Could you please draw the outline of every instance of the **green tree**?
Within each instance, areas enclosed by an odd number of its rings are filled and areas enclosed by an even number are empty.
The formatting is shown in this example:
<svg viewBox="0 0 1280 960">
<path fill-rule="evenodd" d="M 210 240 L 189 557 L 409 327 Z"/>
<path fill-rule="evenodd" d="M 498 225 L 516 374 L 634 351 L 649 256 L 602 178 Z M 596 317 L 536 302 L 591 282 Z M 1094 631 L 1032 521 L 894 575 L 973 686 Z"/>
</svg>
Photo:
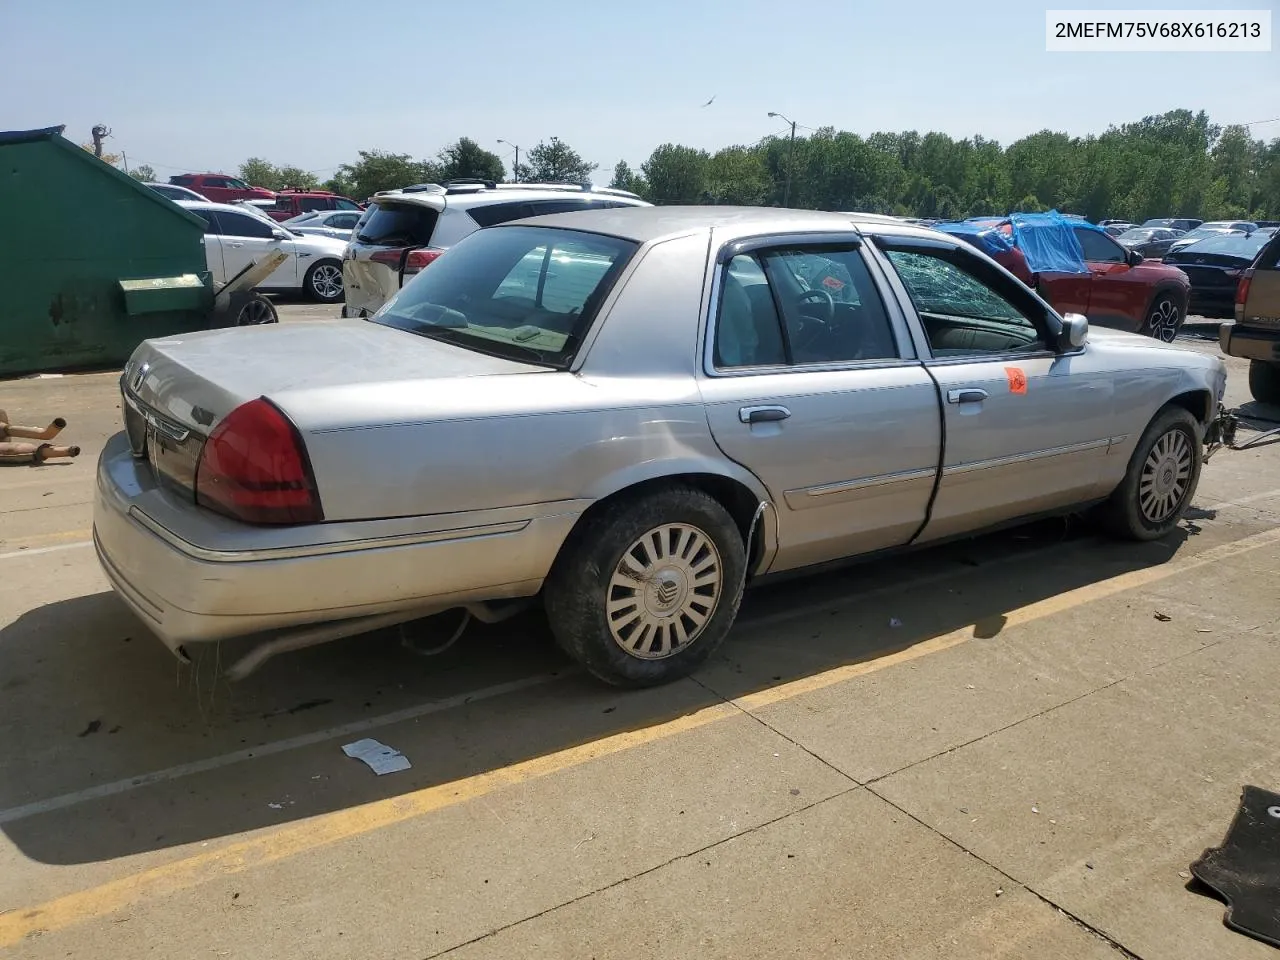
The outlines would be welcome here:
<svg viewBox="0 0 1280 960">
<path fill-rule="evenodd" d="M 439 169 L 432 163 L 413 160 L 409 154 L 395 154 L 377 150 L 363 151 L 358 151 L 359 159 L 351 164 L 343 164 L 338 171 L 337 179 L 350 186 L 347 194 L 357 199 L 365 199 L 380 191 L 396 189 L 422 182 L 431 182 L 439 180 Z"/>
<path fill-rule="evenodd" d="M 615 166 L 613 176 L 609 184 L 611 188 L 629 191 L 642 196 L 647 194 L 648 184 L 642 175 L 633 171 L 625 160 L 619 160 Z"/>
<path fill-rule="evenodd" d="M 485 150 L 475 141 L 464 136 L 454 144 L 444 148 L 439 155 L 440 176 L 443 180 L 464 179 L 478 179 L 499 182 L 505 180 L 505 167 L 501 157 L 495 153 Z"/>
<path fill-rule="evenodd" d="M 267 160 L 259 157 L 250 157 L 239 165 L 237 174 L 240 179 L 252 185 L 274 190 L 281 187 L 278 168 Z"/>
<path fill-rule="evenodd" d="M 319 178 L 315 174 L 293 166 L 285 166 L 277 169 L 277 181 L 280 185 L 270 188 L 279 190 L 288 187 L 305 190 L 313 190 L 318 188 L 320 184 Z"/>
<path fill-rule="evenodd" d="M 741 146 L 723 148 L 704 162 L 703 167 L 705 177 L 703 202 L 734 205 L 762 205 L 770 194 L 773 185 L 762 155 Z"/>
<path fill-rule="evenodd" d="M 658 204 L 695 204 L 702 203 L 707 192 L 709 155 L 706 151 L 679 145 L 667 143 L 655 149 L 649 158 L 641 166 L 648 185 L 647 199 Z"/>
<path fill-rule="evenodd" d="M 546 142 L 540 142 L 527 153 L 527 162 L 522 171 L 521 180 L 540 182 L 582 182 L 588 180 L 598 165 L 586 162 L 577 152 L 557 137 L 552 137 Z"/>
<path fill-rule="evenodd" d="M 141 182 L 156 182 L 156 174 L 154 170 L 150 165 L 142 164 L 130 170 L 130 176 Z"/>
</svg>

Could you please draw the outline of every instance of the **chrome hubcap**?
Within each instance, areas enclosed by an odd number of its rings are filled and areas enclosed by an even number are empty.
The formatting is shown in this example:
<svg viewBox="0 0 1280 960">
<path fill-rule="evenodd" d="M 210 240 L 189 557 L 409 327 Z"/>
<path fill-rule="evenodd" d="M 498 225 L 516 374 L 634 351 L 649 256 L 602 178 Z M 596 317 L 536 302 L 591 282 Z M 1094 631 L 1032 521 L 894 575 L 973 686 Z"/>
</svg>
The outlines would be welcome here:
<svg viewBox="0 0 1280 960">
<path fill-rule="evenodd" d="M 321 296 L 327 298 L 333 298 L 341 294 L 343 289 L 342 276 L 340 269 L 332 265 L 325 264 L 316 268 L 312 276 L 312 287 Z"/>
<path fill-rule="evenodd" d="M 1151 335 L 1164 342 L 1173 342 L 1176 338 L 1178 330 L 1178 316 L 1176 306 L 1169 299 L 1162 299 L 1154 306 L 1149 319 L 1149 326 L 1151 330 Z"/>
<path fill-rule="evenodd" d="M 686 524 L 665 524 L 642 535 L 623 553 L 609 581 L 605 611 L 611 636 L 623 651 L 640 659 L 660 660 L 682 651 L 700 635 L 717 607 L 723 585 L 722 561 L 713 541 L 700 529 Z"/>
<path fill-rule="evenodd" d="M 1139 502 L 1144 518 L 1154 524 L 1163 523 L 1176 513 L 1187 495 L 1192 468 L 1192 444 L 1184 431 L 1171 430 L 1159 438 L 1144 463 L 1139 486 Z"/>
</svg>

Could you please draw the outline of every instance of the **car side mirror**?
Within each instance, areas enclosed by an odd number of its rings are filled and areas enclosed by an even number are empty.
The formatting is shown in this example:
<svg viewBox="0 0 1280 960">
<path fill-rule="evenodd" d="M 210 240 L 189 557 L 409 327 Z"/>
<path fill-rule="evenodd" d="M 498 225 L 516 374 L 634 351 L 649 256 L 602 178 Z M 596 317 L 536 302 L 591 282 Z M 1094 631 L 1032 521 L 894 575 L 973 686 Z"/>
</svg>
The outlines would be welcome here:
<svg viewBox="0 0 1280 960">
<path fill-rule="evenodd" d="M 278 229 L 273 229 L 271 234 L 274 240 L 286 240 L 290 239 L 289 234 L 282 230 L 277 228 Z"/>
<path fill-rule="evenodd" d="M 1129 266 L 1134 267 L 1141 265 L 1145 259 L 1144 255 L 1136 249 L 1129 249 L 1126 256 L 1126 260 Z"/>
<path fill-rule="evenodd" d="M 1083 347 L 1087 338 L 1088 330 L 1088 321 L 1085 316 L 1077 313 L 1068 313 L 1063 316 L 1061 329 L 1058 338 L 1058 348 L 1060 352 L 1069 352 Z"/>
</svg>

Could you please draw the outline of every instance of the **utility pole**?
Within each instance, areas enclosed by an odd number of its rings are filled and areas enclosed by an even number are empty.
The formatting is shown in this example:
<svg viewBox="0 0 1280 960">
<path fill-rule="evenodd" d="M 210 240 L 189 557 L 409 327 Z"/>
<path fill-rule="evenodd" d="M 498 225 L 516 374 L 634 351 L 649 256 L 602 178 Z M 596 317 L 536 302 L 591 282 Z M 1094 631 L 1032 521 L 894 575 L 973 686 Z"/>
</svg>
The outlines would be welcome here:
<svg viewBox="0 0 1280 960">
<path fill-rule="evenodd" d="M 497 142 L 503 144 L 513 147 L 514 151 L 513 178 L 513 182 L 519 183 L 519 157 L 520 149 L 519 145 L 510 142 L 503 139 L 498 139 Z"/>
<path fill-rule="evenodd" d="M 122 156 L 123 168 L 125 173 L 128 174 L 129 170 L 127 159 L 127 154 L 122 151 L 121 158 Z"/>
<path fill-rule="evenodd" d="M 769 112 L 768 117 L 782 119 L 790 125 L 790 136 L 787 161 L 787 172 L 784 191 L 784 207 L 789 206 L 789 198 L 793 172 L 794 146 L 797 123 L 776 112 Z"/>
</svg>

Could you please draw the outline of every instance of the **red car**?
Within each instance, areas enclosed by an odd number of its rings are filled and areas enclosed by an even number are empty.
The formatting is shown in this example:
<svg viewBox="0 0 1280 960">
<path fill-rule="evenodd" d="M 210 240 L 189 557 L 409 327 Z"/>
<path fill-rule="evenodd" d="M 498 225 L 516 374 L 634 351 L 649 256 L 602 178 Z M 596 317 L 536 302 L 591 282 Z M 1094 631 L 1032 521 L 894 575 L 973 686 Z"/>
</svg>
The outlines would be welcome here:
<svg viewBox="0 0 1280 960">
<path fill-rule="evenodd" d="M 363 210 L 362 206 L 349 198 L 326 191 L 316 190 L 299 190 L 287 188 L 276 193 L 274 205 L 263 208 L 264 212 L 278 221 L 284 221 L 308 212 L 330 210 Z"/>
<path fill-rule="evenodd" d="M 1010 219 L 985 219 L 953 224 L 941 224 L 937 227 L 983 250 L 1048 301 L 1060 313 L 1080 313 L 1096 325 L 1147 334 L 1165 342 L 1174 342 L 1186 316 L 1190 291 L 1189 279 L 1181 270 L 1147 258 L 1120 245 L 1101 229 L 1087 223 L 1049 215 L 1029 215 L 1025 220 L 1038 222 L 1043 219 L 1046 232 L 1069 230 L 1078 244 L 1087 272 L 1033 270 L 1028 261 L 1037 255 L 1024 249 Z"/>
<path fill-rule="evenodd" d="M 192 173 L 169 177 L 169 183 L 186 187 L 202 195 L 212 202 L 223 203 L 231 203 L 241 200 L 273 200 L 276 195 L 273 191 L 250 185 L 239 179 L 222 174 L 207 173 L 199 174 Z"/>
</svg>

